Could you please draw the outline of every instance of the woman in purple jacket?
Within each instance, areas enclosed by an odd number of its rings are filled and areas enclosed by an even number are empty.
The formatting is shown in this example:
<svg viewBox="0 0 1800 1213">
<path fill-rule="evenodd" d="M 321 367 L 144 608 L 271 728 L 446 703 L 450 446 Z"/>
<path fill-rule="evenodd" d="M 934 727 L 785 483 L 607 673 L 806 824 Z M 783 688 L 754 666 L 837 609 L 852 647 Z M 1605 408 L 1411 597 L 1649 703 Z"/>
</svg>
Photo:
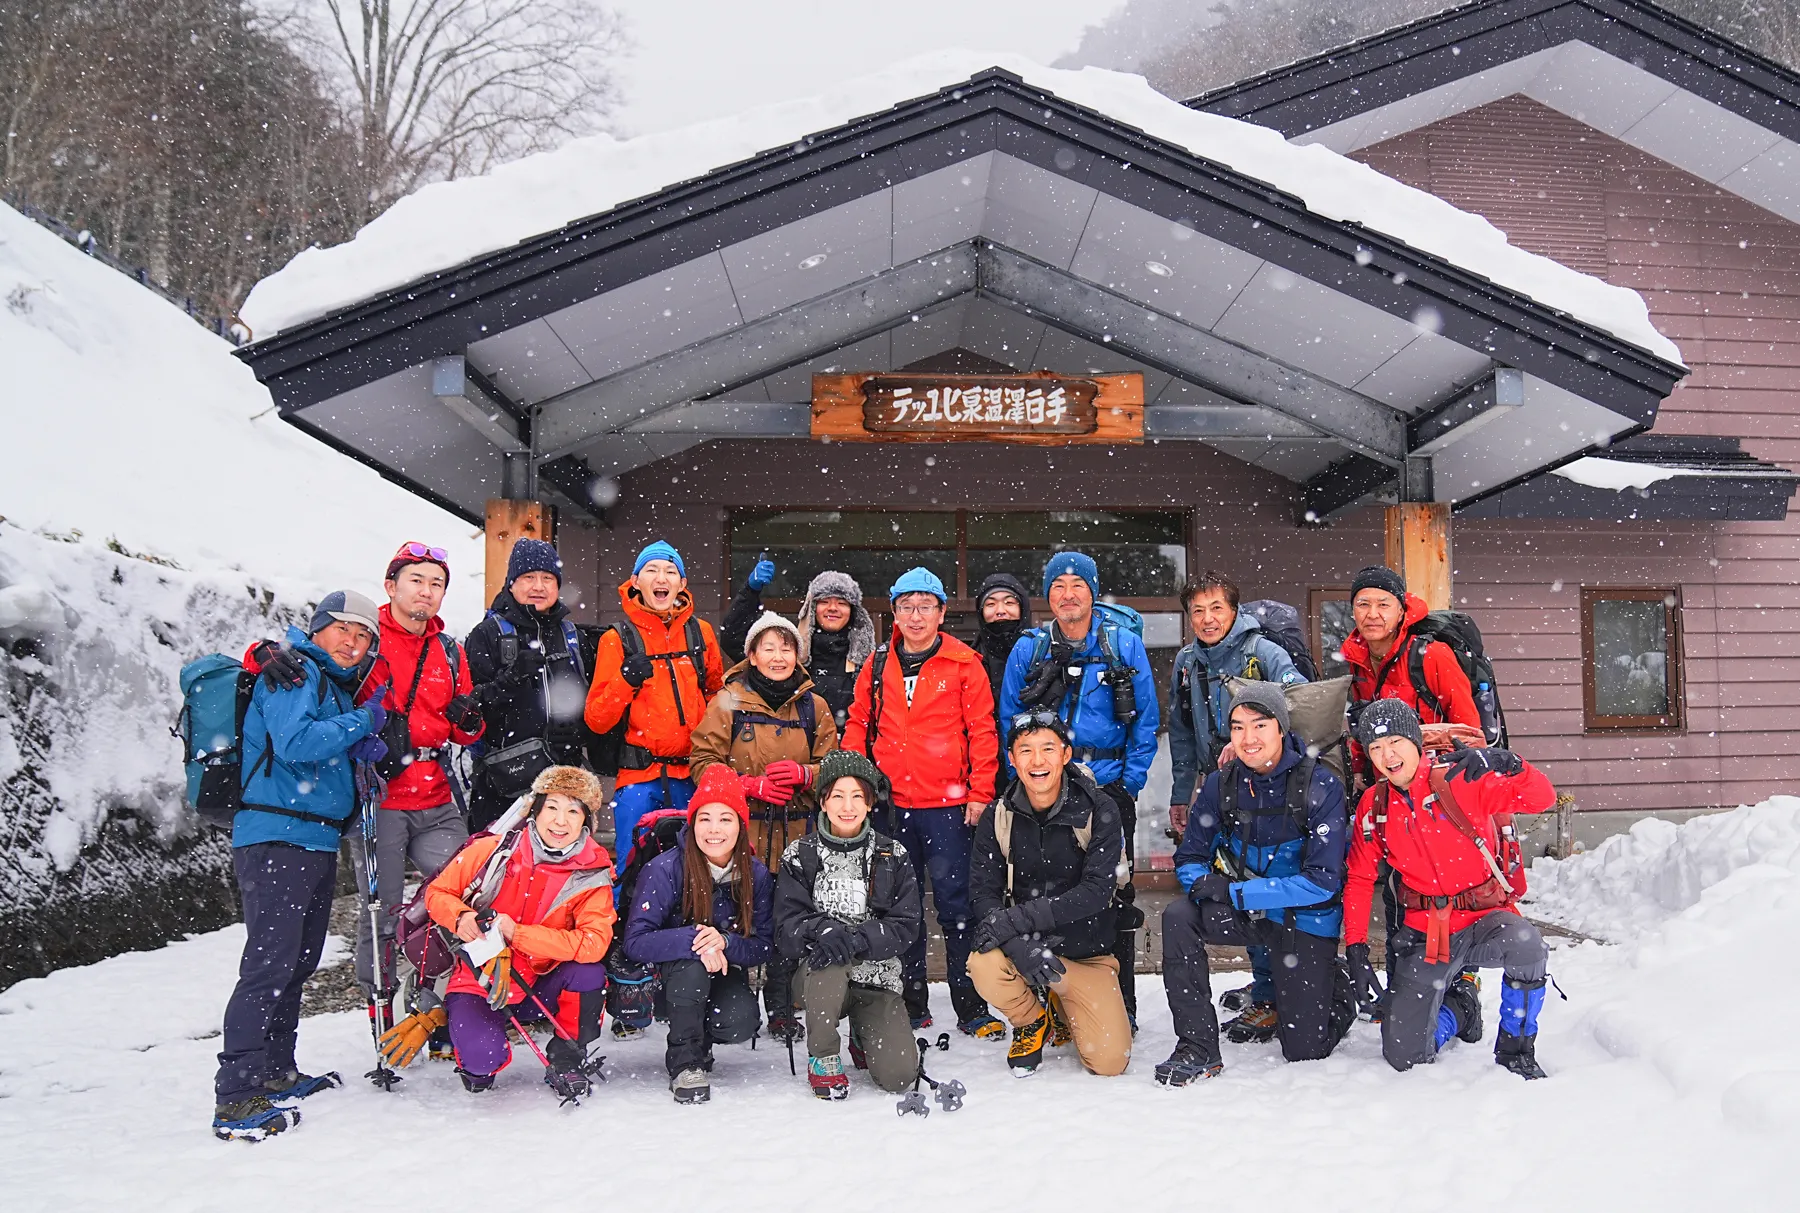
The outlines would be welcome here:
<svg viewBox="0 0 1800 1213">
<path fill-rule="evenodd" d="M 705 770 L 689 803 L 687 827 L 678 846 L 646 863 L 636 882 L 622 942 L 628 958 L 656 966 L 660 974 L 669 1020 L 666 1060 L 672 1093 L 679 1104 L 709 1101 L 713 1044 L 749 1041 L 760 1025 L 760 1013 L 746 970 L 764 964 L 771 956 L 773 880 L 767 868 L 751 853 L 747 804 L 737 777 L 724 763 Z"/>
</svg>

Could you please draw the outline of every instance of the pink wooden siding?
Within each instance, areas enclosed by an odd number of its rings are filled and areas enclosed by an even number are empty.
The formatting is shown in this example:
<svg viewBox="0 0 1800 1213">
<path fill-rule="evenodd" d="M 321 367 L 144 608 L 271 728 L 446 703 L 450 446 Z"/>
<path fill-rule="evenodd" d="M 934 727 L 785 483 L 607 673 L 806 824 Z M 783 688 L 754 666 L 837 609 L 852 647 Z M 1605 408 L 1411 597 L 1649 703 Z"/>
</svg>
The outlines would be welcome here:
<svg viewBox="0 0 1800 1213">
<path fill-rule="evenodd" d="M 1585 809 L 1653 809 L 1736 804 L 1800 783 L 1800 522 L 1640 526 L 1466 520 L 1455 528 L 1457 590 L 1489 634 L 1520 748 L 1539 757 Z M 1523 97 L 1510 97 L 1357 153 L 1370 165 L 1491 219 L 1514 243 L 1643 292 L 1659 328 L 1678 343 L 1694 372 L 1664 405 L 1655 432 L 1736 437 L 1757 457 L 1800 467 L 1800 227 Z M 1687 728 L 1681 736 L 1582 736 L 1578 585 L 1680 585 L 1683 599 Z"/>
</svg>

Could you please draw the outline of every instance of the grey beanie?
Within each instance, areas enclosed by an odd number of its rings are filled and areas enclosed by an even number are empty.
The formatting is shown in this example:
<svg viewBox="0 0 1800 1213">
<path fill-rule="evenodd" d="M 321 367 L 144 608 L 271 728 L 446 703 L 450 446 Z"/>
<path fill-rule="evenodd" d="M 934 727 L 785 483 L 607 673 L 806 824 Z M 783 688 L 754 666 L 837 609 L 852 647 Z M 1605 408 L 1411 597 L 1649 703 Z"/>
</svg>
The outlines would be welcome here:
<svg viewBox="0 0 1800 1213">
<path fill-rule="evenodd" d="M 1283 735 L 1290 731 L 1290 715 L 1285 693 L 1280 684 L 1264 681 L 1250 681 L 1241 685 L 1234 694 L 1231 705 L 1231 712 L 1239 706 L 1246 706 L 1263 715 L 1274 719 Z M 1227 721 L 1232 713 L 1228 710 Z"/>
<path fill-rule="evenodd" d="M 1403 737 L 1411 741 L 1423 754 L 1424 748 L 1420 721 L 1414 709 L 1403 701 L 1389 698 L 1372 701 L 1363 708 L 1357 723 L 1357 740 L 1366 747 L 1384 737 Z"/>
</svg>

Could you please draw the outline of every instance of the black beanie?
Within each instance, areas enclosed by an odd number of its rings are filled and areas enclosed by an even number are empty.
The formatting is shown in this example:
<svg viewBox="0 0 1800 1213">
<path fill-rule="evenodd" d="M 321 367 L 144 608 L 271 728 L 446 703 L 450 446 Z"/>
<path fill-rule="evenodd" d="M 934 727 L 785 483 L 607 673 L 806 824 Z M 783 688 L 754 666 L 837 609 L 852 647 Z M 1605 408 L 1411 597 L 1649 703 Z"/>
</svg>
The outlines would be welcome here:
<svg viewBox="0 0 1800 1213">
<path fill-rule="evenodd" d="M 1353 580 L 1350 595 L 1352 602 L 1361 590 L 1367 588 L 1374 588 L 1390 594 L 1404 606 L 1407 593 L 1406 583 L 1399 574 L 1384 566 L 1368 566 L 1359 571 Z"/>
<path fill-rule="evenodd" d="M 546 572 L 554 576 L 560 586 L 562 579 L 562 564 L 554 546 L 546 541 L 529 538 L 521 538 L 515 542 L 509 556 L 506 579 L 508 589 L 518 577 L 528 572 Z"/>
</svg>

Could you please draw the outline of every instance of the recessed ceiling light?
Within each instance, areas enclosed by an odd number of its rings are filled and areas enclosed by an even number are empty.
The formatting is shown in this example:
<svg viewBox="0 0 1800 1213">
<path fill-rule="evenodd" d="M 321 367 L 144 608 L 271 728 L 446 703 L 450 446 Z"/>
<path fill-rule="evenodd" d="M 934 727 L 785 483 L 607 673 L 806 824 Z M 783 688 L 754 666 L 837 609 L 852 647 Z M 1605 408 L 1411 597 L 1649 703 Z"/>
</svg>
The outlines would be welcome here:
<svg viewBox="0 0 1800 1213">
<path fill-rule="evenodd" d="M 1169 278 L 1173 276 L 1174 272 L 1169 266 L 1159 261 L 1152 260 L 1144 262 L 1146 270 L 1159 277 Z"/>
<path fill-rule="evenodd" d="M 821 252 L 809 256 L 803 259 L 799 263 L 799 268 L 809 270 L 817 267 L 825 262 L 827 258 L 827 254 Z"/>
</svg>

